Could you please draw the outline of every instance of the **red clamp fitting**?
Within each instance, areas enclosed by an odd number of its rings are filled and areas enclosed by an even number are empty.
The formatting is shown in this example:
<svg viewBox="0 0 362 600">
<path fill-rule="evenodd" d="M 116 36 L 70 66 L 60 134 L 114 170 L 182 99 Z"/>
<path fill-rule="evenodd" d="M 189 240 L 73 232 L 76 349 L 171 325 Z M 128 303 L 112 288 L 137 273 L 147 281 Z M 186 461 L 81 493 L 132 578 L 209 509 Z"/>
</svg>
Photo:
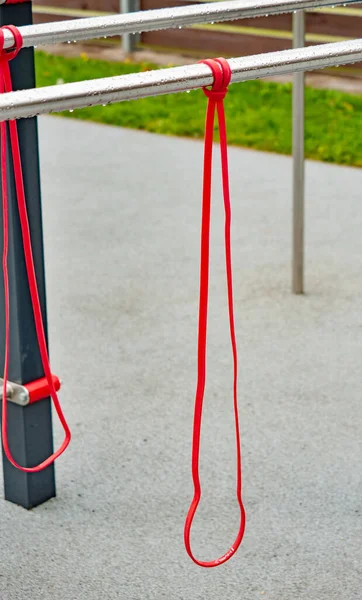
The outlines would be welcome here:
<svg viewBox="0 0 362 600">
<path fill-rule="evenodd" d="M 45 377 L 26 384 L 19 384 L 7 381 L 6 390 L 6 397 L 8 401 L 24 407 L 42 400 L 51 396 L 51 391 L 46 377 Z M 54 375 L 51 376 L 56 393 L 60 389 L 61 383 L 58 377 Z M 3 400 L 4 386 L 4 380 L 0 378 L 0 400 Z"/>
<path fill-rule="evenodd" d="M 39 401 L 51 396 L 49 384 L 45 377 L 24 385 L 24 387 L 27 391 L 29 395 L 29 405 Z M 54 375 L 52 375 L 53 382 L 56 392 L 60 391 L 61 383 L 58 377 Z"/>
</svg>

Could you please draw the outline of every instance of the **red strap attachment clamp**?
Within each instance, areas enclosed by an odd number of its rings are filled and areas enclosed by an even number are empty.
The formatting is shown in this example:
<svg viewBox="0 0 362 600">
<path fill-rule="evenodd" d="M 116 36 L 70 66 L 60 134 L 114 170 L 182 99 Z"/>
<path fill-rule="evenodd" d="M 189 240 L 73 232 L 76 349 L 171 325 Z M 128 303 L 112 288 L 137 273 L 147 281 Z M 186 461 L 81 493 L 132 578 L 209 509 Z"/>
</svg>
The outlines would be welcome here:
<svg viewBox="0 0 362 600">
<path fill-rule="evenodd" d="M 24 407 L 42 400 L 51 396 L 51 390 L 47 380 L 45 377 L 23 385 L 7 381 L 6 388 L 6 392 L 7 400 L 13 403 Z M 52 378 L 54 387 L 56 391 L 60 391 L 61 383 L 57 376 L 53 375 Z M 0 400 L 3 400 L 4 380 L 0 378 Z"/>
<path fill-rule="evenodd" d="M 62 410 L 57 394 L 59 387 L 59 380 L 52 375 L 48 354 L 35 270 L 24 186 L 22 166 L 17 126 L 16 120 L 11 120 L 8 124 L 4 121 L 0 122 L 1 158 L 1 172 L 3 227 L 3 254 L 2 261 L 4 284 L 5 308 L 5 358 L 4 362 L 2 416 L 2 443 L 6 457 L 12 465 L 23 472 L 34 473 L 41 471 L 51 465 L 67 448 L 71 439 L 71 433 Z M 20 466 L 13 457 L 9 445 L 7 430 L 7 398 L 14 384 L 8 384 L 10 338 L 10 296 L 8 270 L 9 227 L 9 204 L 7 171 L 8 173 L 8 153 L 7 148 L 8 130 L 13 167 L 17 202 L 20 221 L 27 275 L 36 332 L 43 370 L 45 378 L 20 387 L 29 398 L 29 403 L 50 396 L 64 431 L 64 439 L 59 448 L 50 456 L 38 465 L 30 467 Z M 0 93 L 9 93 L 13 91 L 9 61 L 16 57 L 23 44 L 22 37 L 19 31 L 15 26 L 10 25 L 0 28 Z M 10 30 L 15 40 L 14 48 L 8 51 L 4 50 L 4 29 Z"/>
<path fill-rule="evenodd" d="M 46 377 L 45 377 L 24 385 L 24 387 L 27 391 L 29 395 L 29 404 L 33 404 L 46 398 L 50 397 L 51 393 L 50 387 Z M 54 388 L 56 392 L 60 390 L 61 384 L 60 380 L 57 376 L 53 375 L 52 377 Z"/>
<path fill-rule="evenodd" d="M 201 247 L 200 288 L 198 345 L 198 377 L 195 404 L 192 452 L 192 475 L 194 487 L 194 495 L 186 519 L 184 533 L 184 538 L 186 550 L 191 559 L 199 566 L 211 568 L 227 562 L 235 553 L 241 544 L 245 530 L 245 512 L 242 500 L 242 473 L 237 393 L 237 352 L 234 318 L 231 249 L 231 213 L 229 181 L 226 127 L 223 101 L 231 78 L 231 70 L 227 61 L 222 58 L 202 61 L 211 68 L 214 78 L 214 83 L 211 89 L 203 90 L 208 99 L 205 133 L 203 194 L 202 213 Z M 234 374 L 233 389 L 236 447 L 237 476 L 236 493 L 240 515 L 239 528 L 235 541 L 228 551 L 218 559 L 209 562 L 196 560 L 191 549 L 190 537 L 192 524 L 201 498 L 201 487 L 199 473 L 199 459 L 202 415 L 206 378 L 206 349 L 209 282 L 209 263 L 211 196 L 212 159 L 215 115 L 217 111 L 219 124 L 223 190 L 225 213 L 225 250 L 230 332 L 233 360 Z"/>
</svg>

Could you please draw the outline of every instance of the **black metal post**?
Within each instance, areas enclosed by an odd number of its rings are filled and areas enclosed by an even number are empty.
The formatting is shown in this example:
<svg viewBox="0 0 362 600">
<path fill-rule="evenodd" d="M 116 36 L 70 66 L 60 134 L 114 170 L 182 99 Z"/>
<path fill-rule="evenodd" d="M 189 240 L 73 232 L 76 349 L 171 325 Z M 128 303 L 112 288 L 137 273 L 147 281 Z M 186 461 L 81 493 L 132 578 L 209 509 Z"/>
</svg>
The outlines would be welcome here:
<svg viewBox="0 0 362 600">
<path fill-rule="evenodd" d="M 44 376 L 37 341 L 26 271 L 19 218 L 16 199 L 13 171 L 11 166 L 8 173 L 9 189 L 9 265 L 11 346 L 10 353 L 9 380 L 16 383 L 25 384 L 38 379 Z M 9 442 L 14 458 L 23 466 L 32 467 L 41 462 L 53 452 L 52 420 L 50 399 L 23 407 L 8 402 L 8 430 Z M 37 120 L 33 118 L 18 121 L 18 129 L 25 188 L 35 265 L 44 322 L 46 328 L 46 304 L 41 203 Z M 3 463 L 5 499 L 29 509 L 55 496 L 55 474 L 53 465 L 38 474 L 28 474 L 15 469 L 3 454 Z M 10 63 L 14 89 L 17 90 L 35 87 L 34 49 L 23 49 L 18 56 Z M 32 24 L 32 7 L 31 2 L 16 4 L 4 4 L 0 6 L 0 26 L 11 24 L 18 26 Z M 0 369 L 3 369 L 4 357 L 4 297 L 2 275 L 0 277 Z M 0 248 L 2 248 L 2 214 L 0 220 Z"/>
</svg>

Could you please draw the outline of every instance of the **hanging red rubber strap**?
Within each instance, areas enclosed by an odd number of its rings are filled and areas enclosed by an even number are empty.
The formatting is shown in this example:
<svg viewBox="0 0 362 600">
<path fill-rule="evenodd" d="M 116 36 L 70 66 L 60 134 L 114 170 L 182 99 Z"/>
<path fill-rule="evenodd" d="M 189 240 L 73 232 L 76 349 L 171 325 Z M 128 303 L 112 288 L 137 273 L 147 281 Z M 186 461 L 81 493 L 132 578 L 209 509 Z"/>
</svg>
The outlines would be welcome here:
<svg viewBox="0 0 362 600">
<path fill-rule="evenodd" d="M 235 554 L 243 539 L 245 528 L 245 512 L 242 500 L 242 472 L 237 394 L 237 351 L 234 318 L 231 249 L 231 212 L 229 184 L 227 143 L 225 115 L 223 102 L 231 79 L 231 70 L 227 61 L 221 57 L 217 59 L 201 61 L 211 68 L 214 78 L 214 83 L 211 89 L 204 88 L 204 92 L 208 99 L 205 134 L 204 153 L 204 167 L 201 243 L 200 288 L 198 342 L 198 377 L 195 404 L 192 451 L 192 475 L 194 487 L 194 496 L 185 522 L 184 537 L 185 545 L 188 555 L 198 566 L 211 568 L 218 566 L 226 562 Z M 222 557 L 210 562 L 197 561 L 192 552 L 190 542 L 190 534 L 193 520 L 201 498 L 201 487 L 199 473 L 199 462 L 201 427 L 206 375 L 206 353 L 209 271 L 210 222 L 211 196 L 212 157 L 215 115 L 217 110 L 219 125 L 223 191 L 225 212 L 225 246 L 229 317 L 232 350 L 234 369 L 234 381 L 233 385 L 236 438 L 237 476 L 236 494 L 240 510 L 240 524 L 238 533 L 233 545 Z"/>
<path fill-rule="evenodd" d="M 48 467 L 63 453 L 69 444 L 71 438 L 71 434 L 60 405 L 56 390 L 56 383 L 50 367 L 37 285 L 25 196 L 17 126 L 16 121 L 9 121 L 9 130 L 18 208 L 20 219 L 27 274 L 37 336 L 42 364 L 50 395 L 65 433 L 63 442 L 57 451 L 37 466 L 29 468 L 18 465 L 12 456 L 9 446 L 7 432 L 7 406 L 6 393 L 8 377 L 10 337 L 10 310 L 8 268 L 7 261 L 8 257 L 9 235 L 8 193 L 7 180 L 7 127 L 6 122 L 1 122 L 0 127 L 1 151 L 1 164 L 3 223 L 3 268 L 5 303 L 5 354 L 3 382 L 2 423 L 2 441 L 5 454 L 13 466 L 22 471 L 30 473 L 38 472 Z M 12 92 L 12 85 L 9 61 L 16 57 L 22 46 L 22 36 L 16 27 L 9 25 L 0 29 L 0 93 Z M 9 29 L 15 38 L 15 48 L 9 51 L 4 51 L 4 34 L 3 29 Z"/>
</svg>

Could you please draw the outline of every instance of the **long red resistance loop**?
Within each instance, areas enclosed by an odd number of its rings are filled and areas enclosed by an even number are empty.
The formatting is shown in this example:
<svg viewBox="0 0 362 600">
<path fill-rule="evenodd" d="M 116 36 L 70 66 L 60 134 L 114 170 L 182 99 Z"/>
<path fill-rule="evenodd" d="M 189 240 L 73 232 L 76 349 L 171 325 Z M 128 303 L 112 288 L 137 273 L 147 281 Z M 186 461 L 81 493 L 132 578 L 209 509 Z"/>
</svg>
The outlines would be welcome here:
<svg viewBox="0 0 362 600">
<path fill-rule="evenodd" d="M 227 143 L 226 126 L 224 108 L 224 100 L 231 77 L 231 70 L 227 61 L 221 57 L 217 59 L 201 61 L 210 67 L 213 73 L 214 81 L 212 88 L 203 90 L 208 99 L 205 134 L 204 153 L 204 166 L 201 243 L 200 288 L 198 341 L 198 377 L 195 404 L 192 451 L 192 475 L 194 487 L 194 496 L 187 515 L 184 530 L 184 538 L 186 550 L 191 559 L 199 566 L 210 568 L 218 566 L 228 561 L 238 549 L 242 541 L 245 530 L 246 517 L 242 499 L 242 470 L 237 392 L 238 364 L 236 339 L 234 319 L 231 244 L 231 210 L 229 184 Z M 216 111 L 218 116 L 220 139 L 223 190 L 225 213 L 225 248 L 229 319 L 234 372 L 233 391 L 236 440 L 237 478 L 236 494 L 240 511 L 240 521 L 239 530 L 234 543 L 226 553 L 218 559 L 208 562 L 200 561 L 195 558 L 191 549 L 190 538 L 191 528 L 201 497 L 201 487 L 199 473 L 200 442 L 203 404 L 206 378 L 206 349 L 209 282 L 209 261 L 212 159 L 215 116 Z"/>
<path fill-rule="evenodd" d="M 29 468 L 21 466 L 14 460 L 9 447 L 7 431 L 7 408 L 6 393 L 8 377 L 10 340 L 10 311 L 8 265 L 9 225 L 7 174 L 7 129 L 6 122 L 1 122 L 0 127 L 1 153 L 1 167 L 3 218 L 3 269 L 5 304 L 5 359 L 3 381 L 2 424 L 2 441 L 5 454 L 13 466 L 22 471 L 30 473 L 38 472 L 48 467 L 65 451 L 71 441 L 71 433 L 61 408 L 50 367 L 36 278 L 26 204 L 20 151 L 16 120 L 9 122 L 10 141 L 13 163 L 17 201 L 20 219 L 27 273 L 38 343 L 44 372 L 55 408 L 65 433 L 65 437 L 59 449 L 37 466 Z M 11 25 L 0 28 L 0 93 L 13 91 L 9 61 L 16 57 L 22 46 L 22 36 L 16 27 Z M 13 35 L 16 43 L 14 49 L 10 51 L 4 51 L 4 36 L 3 29 L 9 29 Z"/>
</svg>

